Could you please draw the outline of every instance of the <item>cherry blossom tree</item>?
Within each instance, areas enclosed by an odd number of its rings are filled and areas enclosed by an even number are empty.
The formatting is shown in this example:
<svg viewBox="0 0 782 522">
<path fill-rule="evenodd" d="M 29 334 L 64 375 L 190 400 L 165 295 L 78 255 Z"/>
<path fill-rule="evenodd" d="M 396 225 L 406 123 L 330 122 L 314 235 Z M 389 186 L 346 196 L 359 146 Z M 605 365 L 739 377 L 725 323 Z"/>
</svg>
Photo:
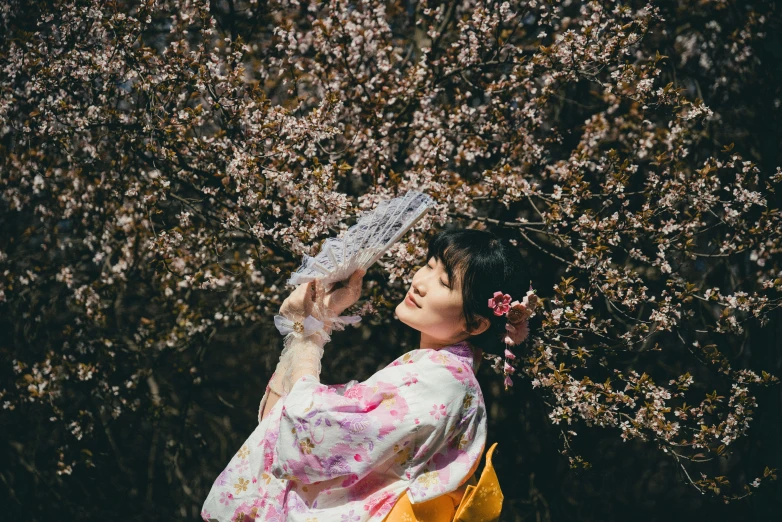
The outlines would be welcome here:
<svg viewBox="0 0 782 522">
<path fill-rule="evenodd" d="M 436 207 L 369 272 L 367 297 L 355 307 L 365 318 L 362 329 L 339 340 L 342 355 L 385 333 L 431 236 L 447 225 L 495 230 L 521 248 L 537 275 L 533 283 L 543 301 L 527 344 L 515 354 L 513 394 L 529 392 L 540 403 L 572 473 L 590 468 L 576 434 L 595 433 L 653 451 L 675 465 L 688 488 L 726 502 L 744 498 L 776 477 L 775 461 L 749 465 L 734 448 L 750 437 L 763 390 L 778 385 L 777 367 L 756 367 L 744 351 L 748 343 L 761 351 L 757 336 L 778 313 L 782 288 L 779 130 L 764 147 L 750 135 L 766 110 L 779 118 L 780 94 L 768 48 L 779 26 L 774 2 L 612 2 L 463 0 L 451 2 L 256 0 L 8 0 L 0 9 L 0 224 L 0 348 L 3 358 L 0 389 L 9 473 L 0 472 L 15 506 L 31 485 L 35 498 L 56 496 L 58 509 L 90 516 L 114 513 L 112 487 L 182 517 L 195 514 L 212 479 L 246 433 L 227 422 L 226 409 L 249 424 L 281 344 L 270 320 L 289 291 L 284 282 L 301 260 L 379 201 L 415 188 L 436 199 Z M 397 340 L 385 338 L 359 372 L 387 363 Z M 91 505 L 74 498 L 108 473 L 115 474 Z M 337 357 L 323 362 L 335 378 L 355 378 Z M 497 426 L 520 434 L 523 429 L 509 421 Z M 743 463 L 725 471 L 729 456 Z M 548 507 L 535 501 L 532 508 L 548 515 Z M 500 393 L 488 384 L 487 399 Z"/>
</svg>

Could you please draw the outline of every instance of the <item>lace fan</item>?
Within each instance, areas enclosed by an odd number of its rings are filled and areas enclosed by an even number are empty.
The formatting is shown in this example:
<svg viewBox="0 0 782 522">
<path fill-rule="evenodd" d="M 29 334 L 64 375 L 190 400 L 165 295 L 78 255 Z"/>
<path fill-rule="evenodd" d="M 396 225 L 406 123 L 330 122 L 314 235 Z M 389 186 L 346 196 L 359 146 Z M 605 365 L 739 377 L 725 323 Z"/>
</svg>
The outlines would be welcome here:
<svg viewBox="0 0 782 522">
<path fill-rule="evenodd" d="M 329 238 L 325 241 L 319 253 L 314 257 L 305 254 L 301 267 L 293 272 L 287 283 L 295 286 L 315 280 L 321 280 L 328 291 L 334 283 L 347 279 L 355 270 L 369 268 L 425 214 L 434 205 L 431 197 L 423 193 L 415 191 L 408 191 L 403 195 L 390 200 L 383 201 L 373 210 L 363 214 L 355 225 L 349 228 L 341 237 Z"/>
</svg>

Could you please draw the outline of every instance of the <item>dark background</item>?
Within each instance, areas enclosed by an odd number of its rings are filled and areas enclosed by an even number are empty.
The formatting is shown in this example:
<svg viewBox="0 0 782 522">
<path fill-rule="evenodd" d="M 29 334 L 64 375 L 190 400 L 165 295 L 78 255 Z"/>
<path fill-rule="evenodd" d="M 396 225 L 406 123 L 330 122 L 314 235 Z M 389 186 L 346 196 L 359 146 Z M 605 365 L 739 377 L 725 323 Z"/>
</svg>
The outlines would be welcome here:
<svg viewBox="0 0 782 522">
<path fill-rule="evenodd" d="M 48 410 L 36 404 L 21 404 L 13 411 L 0 410 L 0 515 L 4 520 L 195 520 L 212 482 L 256 425 L 258 405 L 282 344 L 270 316 L 265 323 L 227 328 L 182 350 L 171 350 L 142 362 L 152 369 L 151 376 L 138 384 L 142 407 L 132 414 L 97 421 L 90 446 L 79 450 L 86 462 L 68 476 L 53 474 L 59 441 L 68 437 L 64 427 L 50 421 Z M 727 504 L 688 485 L 676 463 L 650 443 L 622 441 L 617 430 L 576 426 L 575 449 L 591 463 L 591 470 L 572 470 L 561 452 L 560 427 L 550 423 L 544 398 L 523 378 L 508 392 L 503 392 L 500 380 L 485 363 L 478 371 L 489 415 L 489 443 L 500 442 L 494 459 L 506 500 L 501 521 L 755 521 L 782 520 L 782 489 L 779 482 L 766 483 L 750 497 Z M 780 116 L 780 80 L 782 76 L 782 34 L 775 2 L 728 2 L 724 9 L 711 2 L 691 3 L 659 2 L 667 19 L 666 32 L 649 37 L 660 52 L 673 57 L 663 76 L 702 98 L 723 120 L 705 130 L 717 151 L 731 141 L 768 176 L 782 163 Z M 61 326 L 71 320 L 65 305 L 45 299 L 58 291 L 56 282 L 17 302 L 0 303 L 0 388 L 13 389 L 18 378 L 12 371 L 12 360 L 38 360 L 44 345 L 60 335 Z M 366 318 L 361 328 L 338 333 L 326 349 L 321 380 L 329 384 L 364 378 L 406 351 L 417 347 L 416 333 L 390 318 L 387 309 L 383 318 Z M 729 67 L 708 73 L 690 61 L 681 65 L 677 59 L 676 35 L 695 27 L 707 34 L 706 22 L 715 19 L 738 26 L 748 9 L 772 15 L 771 31 L 752 47 L 762 65 L 736 76 Z M 756 390 L 758 405 L 748 436 L 738 441 L 732 454 L 709 469 L 749 482 L 766 466 L 782 468 L 782 389 L 773 386 Z M 782 327 L 777 309 L 765 329 L 749 321 L 747 343 L 732 360 L 739 366 L 782 374 Z M 664 353 L 652 352 L 631 361 L 637 370 L 650 372 L 697 364 L 688 352 L 672 347 Z M 155 298 L 140 285 L 117 307 L 116 315 L 129 321 L 156 310 Z M 0 199 L 0 229 L 5 250 L 12 237 L 23 237 L 30 217 L 10 210 L 8 201 Z M 565 275 L 563 270 L 531 252 L 528 256 L 536 289 L 550 289 Z M 13 16 L 5 19 L 7 34 L 18 38 L 22 29 L 30 30 L 39 11 L 21 2 L 8 2 Z M 72 408 L 95 409 L 88 383 L 73 383 Z M 563 128 L 581 126 L 585 113 L 573 104 L 563 104 L 558 114 Z M 226 27 L 240 31 L 230 24 L 233 2 L 213 2 L 213 9 Z M 26 312 L 50 305 L 50 324 L 32 325 Z M 589 98 L 589 85 L 580 85 L 570 95 L 585 101 Z M 710 89 L 720 74 L 730 77 L 726 88 Z M 9 154 L 15 143 L 5 135 L 0 154 Z M 737 269 L 750 272 L 748 259 L 740 258 Z M 779 196 L 769 194 L 769 207 L 779 208 Z M 127 356 L 118 363 L 131 367 L 139 361 Z M 722 51 L 714 51 L 716 60 L 731 61 Z M 368 275 L 384 284 L 381 272 Z"/>
</svg>

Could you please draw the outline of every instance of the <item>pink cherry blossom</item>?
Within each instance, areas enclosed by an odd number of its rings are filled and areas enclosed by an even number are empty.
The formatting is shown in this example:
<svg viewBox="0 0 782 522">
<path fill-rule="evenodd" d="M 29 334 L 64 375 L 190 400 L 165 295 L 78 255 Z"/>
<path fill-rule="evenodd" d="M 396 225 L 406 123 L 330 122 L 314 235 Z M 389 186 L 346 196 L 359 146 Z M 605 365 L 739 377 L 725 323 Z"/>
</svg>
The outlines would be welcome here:
<svg viewBox="0 0 782 522">
<path fill-rule="evenodd" d="M 549 423 L 562 425 L 563 451 L 574 467 L 582 466 L 569 434 L 595 428 L 624 440 L 642 441 L 678 468 L 691 489 L 735 501 L 755 472 L 720 483 L 722 456 L 741 461 L 742 443 L 765 407 L 758 390 L 779 383 L 757 334 L 774 325 L 772 313 L 782 305 L 780 183 L 773 132 L 760 147 L 757 132 L 777 115 L 776 64 L 764 61 L 776 36 L 770 1 L 724 10 L 725 2 L 685 2 L 680 10 L 653 3 L 560 2 L 411 2 L 405 10 L 381 0 L 316 2 L 278 0 L 111 2 L 63 0 L 52 10 L 43 2 L 13 0 L 0 10 L 3 65 L 0 80 L 0 214 L 0 291 L 8 383 L 0 389 L 10 440 L 24 440 L 45 425 L 54 460 L 32 477 L 63 489 L 56 496 L 72 499 L 82 479 L 96 481 L 105 469 L 148 460 L 150 446 L 164 463 L 192 453 L 215 459 L 216 429 L 181 430 L 181 425 L 211 426 L 214 400 L 256 394 L 257 376 L 279 357 L 278 339 L 260 335 L 291 289 L 284 284 L 292 270 L 361 212 L 409 189 L 424 190 L 437 204 L 371 268 L 371 290 L 355 308 L 373 318 L 361 327 L 371 343 L 338 348 L 379 359 L 400 348 L 393 336 L 376 343 L 395 321 L 388 303 L 400 302 L 426 252 L 431 233 L 451 225 L 499 232 L 530 261 L 537 277 L 520 300 L 498 291 L 488 304 L 495 316 L 507 315 L 512 327 L 495 340 L 499 349 L 529 342 L 512 361 L 520 381 L 545 398 Z M 193 512 L 191 488 L 210 479 L 183 473 L 156 474 L 173 494 L 160 516 Z M 157 438 L 148 446 L 116 432 L 130 424 Z M 208 398 L 205 376 L 233 373 Z M 229 357 L 215 356 L 214 342 L 234 346 Z M 144 474 L 137 474 L 131 489 L 145 492 Z M 333 370 L 347 383 L 353 364 Z M 11 469 L 29 469 L 19 454 Z"/>
</svg>

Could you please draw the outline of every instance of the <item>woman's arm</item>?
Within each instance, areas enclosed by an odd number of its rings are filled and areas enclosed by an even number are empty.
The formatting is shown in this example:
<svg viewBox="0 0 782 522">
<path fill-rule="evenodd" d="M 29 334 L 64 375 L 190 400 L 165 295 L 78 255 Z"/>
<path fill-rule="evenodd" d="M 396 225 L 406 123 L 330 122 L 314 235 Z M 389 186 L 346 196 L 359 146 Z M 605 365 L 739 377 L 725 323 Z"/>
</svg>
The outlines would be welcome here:
<svg viewBox="0 0 782 522">
<path fill-rule="evenodd" d="M 349 484 L 362 479 L 370 471 L 382 468 L 409 480 L 411 501 L 420 502 L 457 489 L 474 470 L 482 451 L 486 436 L 485 411 L 480 390 L 470 367 L 449 354 L 422 349 L 411 358 L 388 366 L 362 383 L 357 383 L 341 393 L 308 377 L 298 380 L 282 405 L 271 473 L 278 478 L 291 479 L 306 484 L 342 477 Z"/>
<path fill-rule="evenodd" d="M 310 315 L 324 322 L 324 330 L 305 337 L 293 335 L 287 339 L 276 369 L 269 383 L 267 394 L 262 401 L 262 410 L 259 416 L 259 421 L 266 417 L 279 399 L 287 395 L 295 382 L 307 374 L 319 382 L 324 344 L 330 340 L 330 335 L 335 325 L 332 321 L 347 308 L 356 302 L 360 296 L 365 270 L 358 270 L 343 284 L 338 283 L 327 293 L 318 281 L 298 286 L 284 302 L 279 314 L 294 323 L 301 322 Z"/>
<path fill-rule="evenodd" d="M 265 404 L 262 405 L 262 409 L 261 413 L 259 417 L 259 421 L 261 421 L 267 417 L 269 413 L 277 402 L 281 397 L 281 396 L 274 392 L 269 389 L 265 397 Z"/>
<path fill-rule="evenodd" d="M 266 417 L 278 400 L 288 394 L 294 383 L 305 375 L 313 376 L 318 382 L 321 369 L 321 361 L 325 339 L 317 335 L 304 338 L 293 337 L 282 353 L 275 372 L 270 381 L 259 421 Z"/>
</svg>

